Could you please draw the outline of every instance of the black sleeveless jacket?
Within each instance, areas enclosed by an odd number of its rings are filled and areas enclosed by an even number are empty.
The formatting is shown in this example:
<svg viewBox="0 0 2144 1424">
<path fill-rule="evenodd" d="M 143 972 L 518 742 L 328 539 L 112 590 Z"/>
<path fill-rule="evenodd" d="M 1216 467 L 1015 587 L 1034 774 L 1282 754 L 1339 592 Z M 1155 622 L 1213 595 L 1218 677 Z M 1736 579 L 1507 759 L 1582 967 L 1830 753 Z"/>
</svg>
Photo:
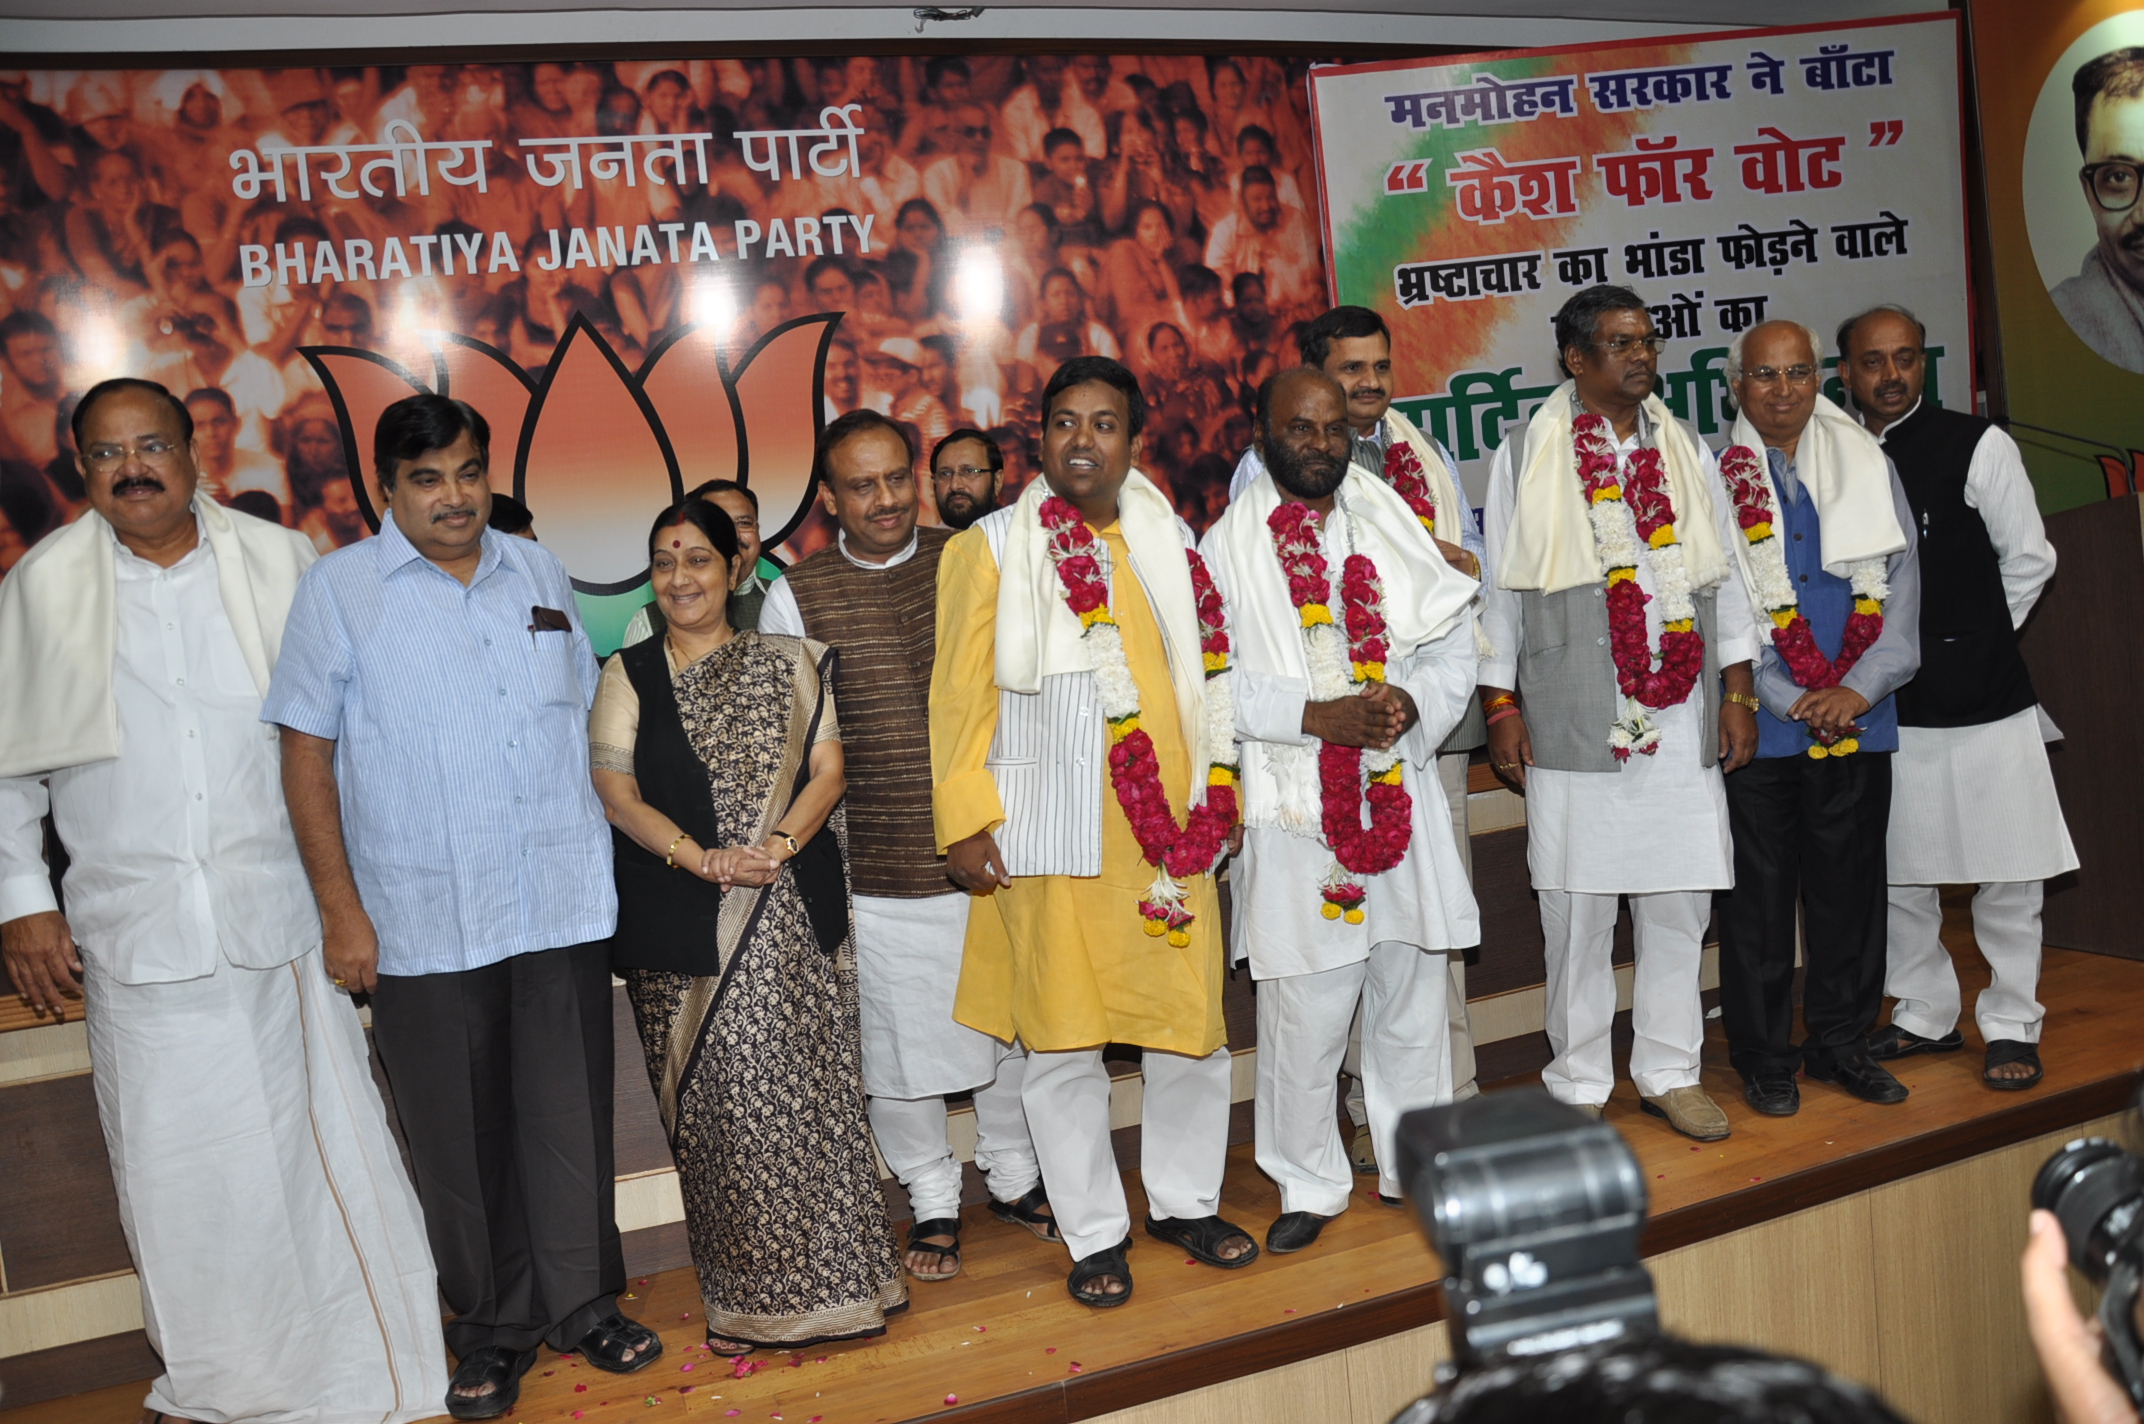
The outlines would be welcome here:
<svg viewBox="0 0 2144 1424">
<path fill-rule="evenodd" d="M 1981 515 L 1965 499 L 1966 474 L 1976 448 L 1991 422 L 1924 403 L 1908 417 L 1883 431 L 1883 445 L 1895 466 L 1918 525 L 1921 590 L 1921 662 L 1916 676 L 1896 693 L 1899 723 L 1906 726 L 1957 727 L 1996 722 L 2034 705 L 2037 699 L 2013 629 L 1996 553 Z"/>
</svg>

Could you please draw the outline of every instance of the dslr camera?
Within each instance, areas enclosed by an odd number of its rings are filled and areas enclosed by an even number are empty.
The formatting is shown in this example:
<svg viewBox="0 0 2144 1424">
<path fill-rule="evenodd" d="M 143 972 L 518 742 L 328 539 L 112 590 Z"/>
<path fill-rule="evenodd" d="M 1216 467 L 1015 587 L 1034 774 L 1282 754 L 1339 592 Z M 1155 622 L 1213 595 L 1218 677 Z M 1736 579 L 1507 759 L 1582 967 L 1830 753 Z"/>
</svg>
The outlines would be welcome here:
<svg viewBox="0 0 2144 1424">
<path fill-rule="evenodd" d="M 1439 1384 L 1447 1384 L 1461 1372 L 1500 1360 L 1658 1334 L 1654 1281 L 1637 1254 L 1648 1203 L 1644 1177 L 1634 1156 L 1615 1129 L 1535 1088 L 1502 1092 L 1405 1114 L 1396 1131 L 1401 1180 L 1442 1263 L 1453 1360 L 1439 1369 Z"/>
<path fill-rule="evenodd" d="M 2140 1343 L 2139 1295 L 2144 1279 L 2144 1159 L 2106 1138 L 2094 1137 L 2071 1141 L 2052 1156 L 2038 1172 L 2031 1191 L 2032 1206 L 2053 1212 L 2062 1227 L 2072 1265 L 2103 1290 L 2098 1316 L 2104 1335 L 2103 1364 L 2139 1408 L 2144 1410 L 2144 1343 Z"/>
</svg>

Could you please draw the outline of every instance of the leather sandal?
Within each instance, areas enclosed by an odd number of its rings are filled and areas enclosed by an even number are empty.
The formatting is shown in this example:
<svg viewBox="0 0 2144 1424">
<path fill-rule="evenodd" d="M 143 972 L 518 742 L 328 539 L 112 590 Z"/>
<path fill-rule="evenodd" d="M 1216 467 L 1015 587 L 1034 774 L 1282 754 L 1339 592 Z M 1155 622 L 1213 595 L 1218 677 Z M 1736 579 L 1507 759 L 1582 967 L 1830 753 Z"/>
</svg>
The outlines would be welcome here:
<svg viewBox="0 0 2144 1424">
<path fill-rule="evenodd" d="M 574 1348 L 595 1368 L 614 1374 L 628 1374 L 636 1372 L 651 1364 L 664 1353 L 661 1338 L 646 1327 L 616 1312 L 590 1328 Z M 634 1352 L 630 1359 L 625 1356 L 627 1349 Z"/>
<path fill-rule="evenodd" d="M 960 1221 L 956 1218 L 936 1218 L 930 1220 L 913 1222 L 908 1233 L 906 1250 L 933 1253 L 938 1257 L 940 1270 L 934 1273 L 923 1273 L 908 1268 L 907 1274 L 920 1282 L 942 1282 L 957 1277 L 961 1271 Z M 926 1242 L 923 1237 L 951 1237 L 950 1244 L 942 1245 Z"/>
<path fill-rule="evenodd" d="M 523 1376 L 537 1360 L 537 1350 L 516 1351 L 502 1346 L 486 1346 L 472 1351 L 460 1359 L 452 1376 L 445 1402 L 448 1414 L 456 1420 L 486 1420 L 496 1418 L 511 1411 L 517 1405 Z M 457 1390 L 484 1384 L 493 1385 L 491 1392 L 474 1396 L 459 1394 Z"/>
<path fill-rule="evenodd" d="M 1067 1280 L 1068 1292 L 1076 1302 L 1095 1308 L 1112 1308 L 1126 1303 L 1131 1298 L 1133 1283 L 1126 1257 L 1127 1250 L 1134 1244 L 1128 1235 L 1120 1244 L 1076 1260 Z M 1111 1294 L 1090 1287 L 1092 1282 L 1104 1276 L 1113 1276 L 1122 1281 L 1124 1288 L 1121 1293 Z"/>
<path fill-rule="evenodd" d="M 1215 1215 L 1194 1219 L 1158 1218 L 1148 1215 L 1143 1222 L 1148 1235 L 1180 1247 L 1199 1261 L 1222 1269 L 1238 1269 L 1248 1265 L 1257 1258 L 1260 1249 L 1247 1232 Z M 1250 1249 L 1233 1259 L 1220 1255 L 1220 1247 L 1236 1237 L 1245 1240 Z"/>
<path fill-rule="evenodd" d="M 994 1217 L 1004 1223 L 1025 1228 L 1044 1241 L 1061 1242 L 1063 1238 L 1059 1232 L 1053 1215 L 1044 1215 L 1040 1209 L 1049 1205 L 1044 1185 L 1038 1184 L 1012 1202 L 989 1201 L 989 1210 Z"/>
<path fill-rule="evenodd" d="M 1984 1063 L 1983 1082 L 1992 1089 L 2003 1091 L 2021 1091 L 2038 1085 L 2045 1073 L 2038 1053 L 2037 1044 L 2016 1040 L 1996 1039 L 1988 1041 Z M 2014 1063 L 2028 1064 L 2032 1071 L 2026 1077 L 1996 1077 L 1992 1070 Z"/>
</svg>

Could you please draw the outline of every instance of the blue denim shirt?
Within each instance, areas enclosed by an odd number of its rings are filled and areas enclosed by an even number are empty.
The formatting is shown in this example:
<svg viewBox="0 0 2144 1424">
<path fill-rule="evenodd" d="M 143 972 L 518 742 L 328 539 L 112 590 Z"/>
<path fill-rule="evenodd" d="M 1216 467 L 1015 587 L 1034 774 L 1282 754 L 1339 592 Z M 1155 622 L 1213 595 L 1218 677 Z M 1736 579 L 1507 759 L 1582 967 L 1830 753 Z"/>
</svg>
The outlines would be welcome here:
<svg viewBox="0 0 2144 1424">
<path fill-rule="evenodd" d="M 610 833 L 588 772 L 587 717 L 599 675 L 566 572 L 555 556 L 535 542 L 484 532 L 478 570 L 468 587 L 418 553 L 390 518 L 376 537 L 327 555 L 303 575 L 289 617 L 261 719 L 337 743 L 335 761 L 347 854 L 362 902 L 378 933 L 383 975 L 463 972 L 518 954 L 608 938 L 617 917 Z M 536 628 L 536 608 L 563 614 L 564 629 Z"/>
</svg>

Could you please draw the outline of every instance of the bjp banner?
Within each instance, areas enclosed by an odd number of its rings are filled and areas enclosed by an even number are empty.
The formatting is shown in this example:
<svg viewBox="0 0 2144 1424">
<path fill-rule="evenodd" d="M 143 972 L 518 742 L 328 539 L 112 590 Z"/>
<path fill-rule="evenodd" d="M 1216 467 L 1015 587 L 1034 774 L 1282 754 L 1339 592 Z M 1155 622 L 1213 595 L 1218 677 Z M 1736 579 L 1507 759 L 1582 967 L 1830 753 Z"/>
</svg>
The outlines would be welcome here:
<svg viewBox="0 0 2144 1424">
<path fill-rule="evenodd" d="M 1224 505 L 1229 469 L 1250 439 L 1249 397 L 1264 374 L 1296 360 L 1292 328 L 1324 304 L 1303 59 L 1095 55 L 705 59 L 264 70 L 0 71 L 0 570 L 85 505 L 67 421 L 77 394 L 110 375 L 148 376 L 175 391 L 194 415 L 204 485 L 214 497 L 306 531 L 324 551 L 368 536 L 382 516 L 371 438 L 380 411 L 416 390 L 468 400 L 491 424 L 491 483 L 531 507 L 537 536 L 567 564 L 598 648 L 608 648 L 646 595 L 646 530 L 658 511 L 708 479 L 735 480 L 757 497 L 768 556 L 784 563 L 832 539 L 810 487 L 815 437 L 836 414 L 870 405 L 912 428 L 922 471 L 935 444 L 958 427 L 985 431 L 1003 452 L 1006 500 L 1035 471 L 1039 391 L 1060 364 L 1081 353 L 1120 357 L 1140 376 L 1151 411 L 1142 466 L 1202 529 Z"/>
<path fill-rule="evenodd" d="M 1723 369 L 1733 336 L 1767 319 L 1795 319 L 1822 334 L 1826 367 L 1837 366 L 1831 331 L 1844 318 L 1882 301 L 1907 305 L 1927 325 L 1931 399 L 1971 409 L 1972 373 L 1960 129 L 1960 48 L 1955 15 L 1454 58 L 1318 67 L 1311 79 L 1328 248 L 1338 301 L 1377 308 L 1392 326 L 1402 409 L 1451 449 L 1476 500 L 1505 431 L 1529 418 L 1560 380 L 1550 319 L 1573 292 L 1605 281 L 1635 288 L 1669 343 L 1660 359 L 1663 400 L 1716 445 L 1735 416 Z M 1835 371 L 1825 393 L 1844 398 Z"/>
</svg>

